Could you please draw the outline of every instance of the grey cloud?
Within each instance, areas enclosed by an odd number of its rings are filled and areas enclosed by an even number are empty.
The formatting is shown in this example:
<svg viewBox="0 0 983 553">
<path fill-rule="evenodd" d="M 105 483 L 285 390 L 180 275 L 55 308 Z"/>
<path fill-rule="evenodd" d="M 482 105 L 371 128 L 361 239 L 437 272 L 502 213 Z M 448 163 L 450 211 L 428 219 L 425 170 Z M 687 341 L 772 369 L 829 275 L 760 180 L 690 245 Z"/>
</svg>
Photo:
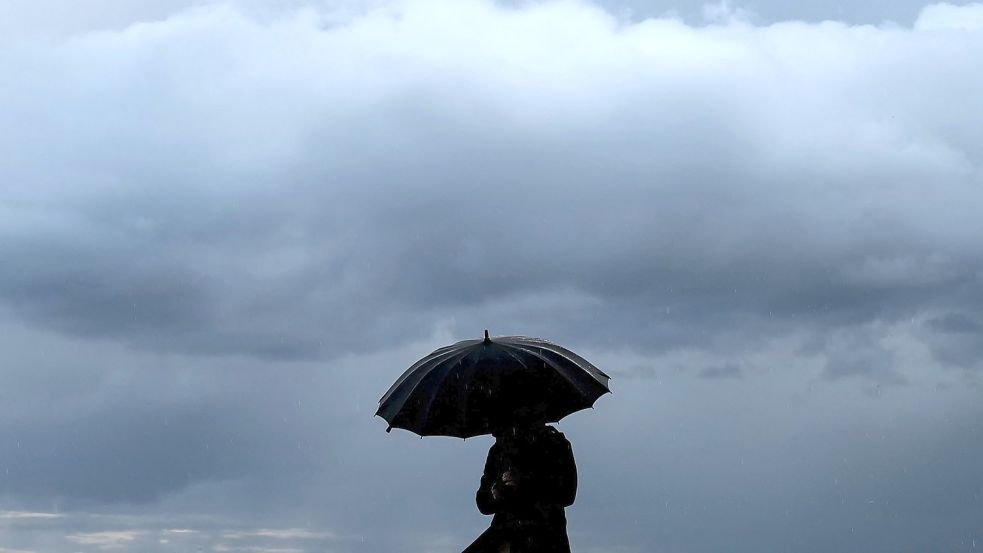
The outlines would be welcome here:
<svg viewBox="0 0 983 553">
<path fill-rule="evenodd" d="M 137 530 L 142 550 L 154 551 L 158 528 L 198 528 L 206 534 L 184 541 L 205 546 L 223 542 L 222 534 L 260 528 L 298 528 L 340 534 L 339 549 L 380 553 L 410 542 L 437 551 L 460 550 L 487 522 L 473 510 L 473 495 L 489 440 L 423 440 L 404 432 L 384 433 L 384 424 L 371 417 L 377 397 L 408 362 L 451 338 L 442 336 L 398 350 L 319 364 L 259 362 L 234 358 L 192 358 L 116 350 L 84 341 L 81 352 L 65 346 L 66 337 L 27 331 L 18 336 L 8 327 L 4 335 L 53 356 L 52 367 L 101 363 L 97 387 L 69 386 L 88 402 L 63 392 L 57 409 L 23 410 L 20 423 L 5 417 L 5 429 L 30 438 L 13 456 L 4 448 L 15 486 L 2 497 L 36 509 L 54 500 L 70 514 L 83 507 L 109 514 L 125 511 L 136 517 L 127 524 L 109 518 L 78 525 L 65 519 L 41 520 L 45 528 L 20 526 L 10 533 L 11 545 L 66 552 L 67 542 L 41 548 L 54 530 L 68 534 Z M 704 532 L 708 524 L 755 550 L 795 543 L 804 551 L 824 551 L 824 535 L 845 550 L 890 551 L 906 539 L 919 544 L 960 535 L 971 526 L 977 480 L 973 468 L 977 391 L 963 387 L 941 392 L 921 381 L 874 396 L 859 394 L 852 379 L 809 380 L 810 357 L 778 352 L 754 359 L 754 367 L 780 367 L 771 371 L 749 370 L 745 379 L 708 380 L 697 377 L 706 352 L 680 364 L 672 355 L 646 359 L 660 379 L 615 380 L 615 392 L 591 411 L 567 418 L 559 426 L 573 442 L 581 474 L 580 498 L 569 514 L 572 538 L 577 546 L 644 551 L 650 544 L 707 551 L 719 549 L 719 535 Z M 49 485 L 16 484 L 26 476 L 24 457 L 56 476 Z M 603 368 L 631 365 L 616 355 L 588 355 Z M 941 509 L 950 514 L 943 525 L 924 517 Z M 890 534 L 898 518 L 909 521 L 909 531 Z M 785 519 L 793 532 L 765 524 L 776 517 Z M 933 420 L 958 421 L 940 435 Z M 191 516 L 203 513 L 227 519 L 203 522 Z M 63 465 L 67 457 L 82 463 L 77 471 Z M 12 377 L 26 392 L 38 385 Z M 864 521 L 857 534 L 848 530 L 855 521 Z M 959 493 L 934 492 L 936 484 Z M 767 529 L 746 535 L 746 527 Z M 846 350 L 847 338 L 833 344 Z M 936 472 L 951 474 L 943 483 Z"/>
<path fill-rule="evenodd" d="M 941 316 L 930 319 L 927 322 L 928 326 L 934 331 L 946 334 L 976 334 L 983 330 L 983 327 L 977 319 L 965 313 L 953 312 Z"/>
<path fill-rule="evenodd" d="M 13 93 L 8 110 L 39 115 L 7 130 L 7 143 L 31 124 L 45 145 L 27 140 L 3 170 L 18 185 L 9 194 L 6 209 L 35 228 L 33 234 L 7 236 L 0 295 L 26 319 L 76 335 L 107 338 L 154 350 L 305 359 L 371 350 L 376 341 L 420 338 L 449 316 L 478 328 L 489 304 L 561 290 L 596 305 L 580 323 L 557 318 L 556 335 L 657 350 L 682 341 L 707 346 L 733 329 L 748 329 L 745 341 L 773 324 L 823 327 L 910 316 L 929 305 L 939 309 L 979 295 L 980 248 L 962 238 L 976 232 L 978 146 L 969 129 L 914 95 L 880 96 L 924 74 L 940 94 L 974 88 L 974 60 L 958 53 L 972 48 L 976 35 L 955 33 L 939 45 L 954 62 L 946 73 L 917 51 L 924 34 L 889 28 L 874 31 L 909 57 L 906 72 L 872 53 L 860 58 L 866 72 L 847 72 L 839 66 L 870 39 L 846 25 L 692 29 L 668 20 L 626 25 L 589 6 L 551 5 L 535 8 L 554 16 L 574 15 L 601 59 L 554 55 L 553 48 L 573 27 L 561 25 L 513 37 L 526 45 L 522 55 L 492 63 L 490 46 L 474 38 L 452 52 L 410 6 L 388 40 L 366 40 L 371 25 L 398 21 L 381 11 L 324 30 L 310 14 L 265 21 L 225 8 L 197 11 L 125 31 L 87 35 L 35 57 L 42 73 L 66 83 L 43 98 Z M 509 28 L 523 12 L 463 3 L 454 17 L 484 17 L 486 34 Z M 797 75 L 785 68 L 807 63 L 801 37 L 836 44 L 838 49 Z M 99 62 L 116 51 L 152 68 L 149 84 L 131 82 L 123 65 Z M 144 34 L 154 28 L 171 30 L 206 53 L 186 63 L 165 35 Z M 712 38 L 735 48 L 691 59 L 668 44 L 700 45 Z M 782 64 L 739 46 L 755 37 L 781 44 Z M 413 36 L 430 36 L 442 62 L 431 61 L 425 47 L 398 47 Z M 308 60 L 285 69 L 276 60 L 302 46 Z M 677 72 L 676 62 L 702 68 L 705 84 Z M 269 45 L 267 55 L 229 53 L 255 42 Z M 84 95 L 71 85 L 72 73 L 89 69 Z M 945 197 L 923 198 L 922 188 L 944 181 Z M 64 128 L 65 116 L 83 110 L 79 126 Z M 843 75 L 836 87 L 822 87 L 829 73 Z M 385 61 L 394 55 L 403 71 L 393 74 Z M 514 79 L 536 67 L 533 79 Z M 226 49 L 209 49 L 220 36 Z M 360 51 L 360 62 L 341 54 Z"/>
<path fill-rule="evenodd" d="M 347 410 L 352 387 L 328 384 L 339 377 L 326 374 L 319 365 L 257 363 L 248 359 L 175 357 L 135 353 L 96 341 L 72 342 L 51 334 L 28 331 L 6 323 L 2 347 L 5 352 L 0 432 L 4 481 L 0 502 L 30 500 L 34 509 L 55 503 L 67 510 L 90 509 L 113 505 L 129 508 L 158 503 L 173 494 L 207 485 L 247 488 L 280 481 L 283 487 L 297 486 L 322 467 L 335 448 L 345 447 L 351 414 Z M 383 385 L 378 379 L 367 379 L 377 388 Z M 368 405 L 372 395 L 361 393 Z"/>
<path fill-rule="evenodd" d="M 137 3 L 120 0 L 101 0 L 98 6 L 65 5 L 55 0 L 9 0 L 0 7 L 0 27 L 7 38 L 66 36 L 101 30 L 120 30 L 134 24 L 161 21 L 181 11 L 229 3 L 256 16 L 270 18 L 305 7 L 345 14 L 360 13 L 386 4 L 379 0 L 281 0 L 274 2 L 259 0 L 232 0 L 225 2 L 210 0 L 148 0 Z M 814 21 L 833 20 L 861 24 L 879 24 L 890 21 L 907 26 L 915 22 L 926 3 L 915 0 L 844 1 L 833 4 L 822 2 L 798 2 L 793 4 L 768 0 L 737 2 L 707 2 L 703 0 L 601 0 L 596 4 L 624 19 L 634 21 L 666 16 L 679 17 L 692 24 L 713 23 L 712 14 L 740 14 L 758 24 L 791 20 Z M 530 2 L 514 0 L 502 0 L 499 5 L 514 7 L 528 6 Z M 966 5 L 967 1 L 949 3 L 955 5 Z"/>
<path fill-rule="evenodd" d="M 976 316 L 960 311 L 953 311 L 928 319 L 925 323 L 924 341 L 932 353 L 934 359 L 951 367 L 974 370 L 978 368 L 983 357 L 983 327 Z"/>
<path fill-rule="evenodd" d="M 764 24 L 792 20 L 817 22 L 826 21 L 843 21 L 851 23 L 876 25 L 888 22 L 907 27 L 917 20 L 926 3 L 918 0 L 881 0 L 871 1 L 847 0 L 836 2 L 783 2 L 775 0 L 758 0 L 707 2 L 703 0 L 689 1 L 657 0 L 598 0 L 597 4 L 626 19 L 638 21 L 643 19 L 669 16 L 679 18 L 695 25 L 711 24 L 737 15 L 757 24 Z M 509 5 L 525 5 L 522 0 L 510 0 L 502 3 Z M 952 5 L 966 5 L 972 2 L 961 1 L 948 3 Z"/>
<path fill-rule="evenodd" d="M 0 318 L 5 371 L 0 371 L 0 467 L 11 472 L 0 492 L 6 508 L 120 511 L 152 519 L 162 513 L 224 513 L 241 525 L 213 524 L 212 529 L 298 528 L 368 538 L 344 544 L 351 551 L 395 551 L 408 542 L 435 551 L 457 551 L 487 522 L 473 512 L 473 490 L 488 442 L 425 440 L 385 432 L 372 415 L 377 397 L 412 360 L 445 343 L 481 333 L 542 335 L 598 356 L 605 371 L 628 378 L 598 409 L 563 420 L 582 469 L 581 498 L 569 516 L 577 549 L 715 551 L 738 542 L 748 550 L 885 552 L 963 539 L 978 518 L 976 403 L 972 371 L 944 371 L 937 364 L 970 365 L 980 352 L 974 306 L 981 297 L 980 121 L 980 33 L 961 29 L 980 8 L 935 8 L 910 27 L 804 23 L 688 25 L 675 20 L 626 20 L 584 3 L 534 4 L 508 9 L 488 3 L 460 1 L 437 22 L 424 2 L 341 17 L 323 10 L 279 11 L 231 5 L 146 18 L 142 25 L 95 22 L 58 39 L 22 42 L 0 54 L 1 85 L 0 176 Z M 160 529 L 144 523 L 71 525 L 60 519 L 43 531 L 19 530 L 16 547 L 56 552 L 72 546 L 62 536 Z"/>
<path fill-rule="evenodd" d="M 712 379 L 743 378 L 743 372 L 740 366 L 736 364 L 728 364 L 724 365 L 707 367 L 701 370 L 699 375 L 702 378 Z"/>
<path fill-rule="evenodd" d="M 668 549 L 715 550 L 725 541 L 739 540 L 739 551 L 792 547 L 801 551 L 824 550 L 833 542 L 838 549 L 888 551 L 909 545 L 965 536 L 970 528 L 964 524 L 979 508 L 973 494 L 980 482 L 967 457 L 942 453 L 972 448 L 976 413 L 940 436 L 926 418 L 940 406 L 931 399 L 936 392 L 929 388 L 893 388 L 878 396 L 867 395 L 847 379 L 810 384 L 800 379 L 787 379 L 798 367 L 788 366 L 741 381 L 711 382 L 669 372 L 662 382 L 639 380 L 623 386 L 597 414 L 605 421 L 583 418 L 574 423 L 585 443 L 576 453 L 588 472 L 581 510 L 571 517 L 573 529 L 590 521 L 604 531 L 592 537 L 591 543 L 629 547 L 640 544 Z M 617 431 L 605 434 L 603 426 L 614 423 L 630 429 L 629 446 Z M 910 393 L 920 398 L 917 407 L 903 398 Z M 714 538 L 700 540 L 707 528 L 715 528 Z M 647 417 L 637 413 L 640 404 L 649 405 Z M 948 476 L 936 481 L 936 471 L 947 471 Z M 970 551 L 970 542 L 952 547 Z M 946 511 L 948 515 L 930 515 L 936 508 Z M 960 395 L 967 401 L 973 391 Z M 909 528 L 897 523 L 907 519 Z"/>
<path fill-rule="evenodd" d="M 866 377 L 879 384 L 896 385 L 906 384 L 906 378 L 898 369 L 898 353 L 884 342 L 891 334 L 891 330 L 876 322 L 868 324 L 854 324 L 844 325 L 824 333 L 811 335 L 797 350 L 800 355 L 818 356 L 824 364 L 823 377 L 832 380 L 851 377 Z"/>
</svg>

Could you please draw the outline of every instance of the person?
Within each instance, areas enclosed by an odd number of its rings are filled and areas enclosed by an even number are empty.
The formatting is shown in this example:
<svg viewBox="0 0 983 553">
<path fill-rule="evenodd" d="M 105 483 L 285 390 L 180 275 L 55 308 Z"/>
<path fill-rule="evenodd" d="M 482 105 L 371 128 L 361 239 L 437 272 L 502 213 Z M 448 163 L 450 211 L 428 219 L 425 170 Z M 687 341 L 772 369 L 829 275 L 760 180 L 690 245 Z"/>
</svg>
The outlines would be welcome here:
<svg viewBox="0 0 983 553">
<path fill-rule="evenodd" d="M 482 514 L 494 516 L 489 528 L 476 539 L 463 553 L 570 553 L 564 508 L 572 504 L 576 498 L 577 473 L 571 446 L 562 433 L 540 420 L 529 424 L 514 424 L 494 432 L 496 440 L 489 452 L 484 471 L 476 497 L 477 507 Z"/>
</svg>

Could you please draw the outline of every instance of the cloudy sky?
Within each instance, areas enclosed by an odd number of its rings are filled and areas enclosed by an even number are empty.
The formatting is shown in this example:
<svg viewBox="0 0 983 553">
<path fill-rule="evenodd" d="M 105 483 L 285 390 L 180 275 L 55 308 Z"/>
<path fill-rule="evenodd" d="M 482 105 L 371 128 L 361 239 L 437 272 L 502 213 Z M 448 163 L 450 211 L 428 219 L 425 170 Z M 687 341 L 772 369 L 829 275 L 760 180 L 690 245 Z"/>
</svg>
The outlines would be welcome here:
<svg viewBox="0 0 983 553">
<path fill-rule="evenodd" d="M 484 0 L 142 0 L 5 0 L 0 15 L 0 553 L 188 552 L 325 553 L 460 552 L 488 523 L 472 502 L 490 439 L 418 438 L 373 418 L 378 399 L 406 366 L 439 346 L 482 334 L 524 334 L 554 339 L 611 373 L 613 394 L 559 424 L 573 445 L 580 473 L 578 500 L 568 511 L 570 541 L 579 553 L 866 553 L 969 552 L 983 546 L 983 108 L 983 4 L 887 0 L 702 2 L 695 0 L 500 1 Z"/>
</svg>

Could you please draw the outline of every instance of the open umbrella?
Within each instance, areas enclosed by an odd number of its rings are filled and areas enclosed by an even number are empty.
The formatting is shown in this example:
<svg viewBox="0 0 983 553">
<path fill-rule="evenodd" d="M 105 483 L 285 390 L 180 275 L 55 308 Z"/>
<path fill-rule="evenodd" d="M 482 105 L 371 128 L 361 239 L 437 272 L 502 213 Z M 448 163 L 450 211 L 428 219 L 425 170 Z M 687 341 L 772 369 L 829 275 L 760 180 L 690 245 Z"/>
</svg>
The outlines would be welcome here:
<svg viewBox="0 0 983 553">
<path fill-rule="evenodd" d="M 599 396 L 609 392 L 609 376 L 581 357 L 562 347 L 546 340 L 521 336 L 489 337 L 487 329 L 484 339 L 466 340 L 437 350 L 415 363 L 396 381 L 382 398 L 376 414 L 389 422 L 388 431 L 395 427 L 409 430 L 422 436 L 443 435 L 463 438 L 491 433 L 495 428 L 516 420 L 542 420 L 554 423 L 569 414 L 592 406 Z"/>
</svg>

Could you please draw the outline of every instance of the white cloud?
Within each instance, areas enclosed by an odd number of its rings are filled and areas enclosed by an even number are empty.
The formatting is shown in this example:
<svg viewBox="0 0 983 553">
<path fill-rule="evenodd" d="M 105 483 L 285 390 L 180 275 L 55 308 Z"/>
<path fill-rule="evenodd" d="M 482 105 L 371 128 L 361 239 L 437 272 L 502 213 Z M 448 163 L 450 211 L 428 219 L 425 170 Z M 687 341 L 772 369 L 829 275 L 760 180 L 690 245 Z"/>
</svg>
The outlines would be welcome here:
<svg viewBox="0 0 983 553">
<path fill-rule="evenodd" d="M 126 531 L 119 531 L 84 532 L 67 535 L 65 539 L 79 545 L 90 545 L 95 546 L 101 549 L 117 549 L 123 547 L 137 539 L 144 532 L 138 531 L 124 530 Z"/>
<path fill-rule="evenodd" d="M 189 535 L 196 534 L 200 532 L 199 530 L 184 528 L 177 528 L 173 529 L 166 529 L 161 531 L 166 534 Z"/>
<path fill-rule="evenodd" d="M 223 543 L 218 543 L 212 546 L 212 550 L 220 553 L 225 552 L 239 552 L 262 553 L 304 553 L 307 549 L 299 548 L 283 548 L 256 546 L 230 546 Z"/>
<path fill-rule="evenodd" d="M 0 511 L 0 519 L 16 519 L 20 520 L 41 519 L 56 519 L 65 516 L 61 513 L 38 512 L 26 511 Z"/>
<path fill-rule="evenodd" d="M 331 539 L 336 537 L 333 533 L 314 531 L 298 528 L 285 528 L 283 529 L 261 529 L 249 531 L 237 531 L 224 533 L 223 537 L 230 539 L 259 538 L 284 539 L 288 540 L 305 539 Z"/>
<path fill-rule="evenodd" d="M 927 6 L 921 11 L 914 25 L 916 30 L 923 31 L 948 31 L 957 30 L 975 32 L 983 31 L 983 3 L 973 3 L 962 5 L 955 5 L 947 3 L 940 3 Z"/>
</svg>

